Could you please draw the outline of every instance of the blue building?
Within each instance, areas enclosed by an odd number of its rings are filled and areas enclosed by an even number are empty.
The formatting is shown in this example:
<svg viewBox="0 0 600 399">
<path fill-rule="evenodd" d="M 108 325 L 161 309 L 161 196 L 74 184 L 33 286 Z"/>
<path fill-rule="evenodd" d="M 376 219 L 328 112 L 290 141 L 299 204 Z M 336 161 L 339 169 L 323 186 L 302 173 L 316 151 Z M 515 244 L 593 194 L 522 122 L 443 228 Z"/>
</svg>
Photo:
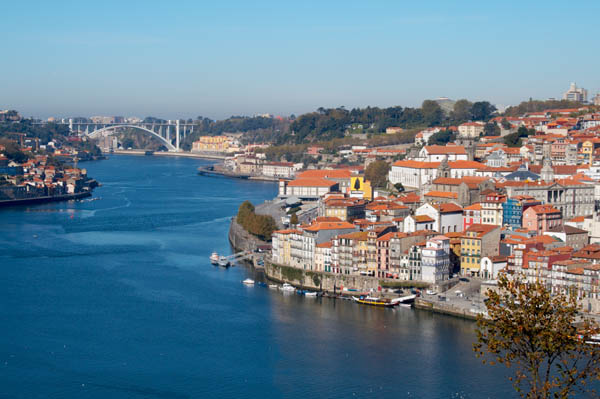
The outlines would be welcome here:
<svg viewBox="0 0 600 399">
<path fill-rule="evenodd" d="M 541 202 L 530 196 L 521 195 L 508 198 L 504 204 L 503 202 L 503 224 L 511 227 L 514 229 L 521 228 L 522 224 L 523 212 L 529 207 L 542 204 Z"/>
</svg>

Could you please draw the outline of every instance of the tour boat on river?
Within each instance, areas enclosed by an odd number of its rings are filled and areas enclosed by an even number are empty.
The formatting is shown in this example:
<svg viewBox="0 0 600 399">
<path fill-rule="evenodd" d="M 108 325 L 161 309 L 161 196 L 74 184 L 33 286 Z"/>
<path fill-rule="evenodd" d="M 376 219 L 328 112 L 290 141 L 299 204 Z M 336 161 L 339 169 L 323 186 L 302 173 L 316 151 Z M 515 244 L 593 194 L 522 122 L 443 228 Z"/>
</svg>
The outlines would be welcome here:
<svg viewBox="0 0 600 399">
<path fill-rule="evenodd" d="M 354 297 L 353 295 L 352 299 L 358 303 L 372 306 L 381 307 L 392 307 L 397 306 L 400 302 L 394 302 L 388 298 L 381 298 L 366 296 Z"/>
</svg>

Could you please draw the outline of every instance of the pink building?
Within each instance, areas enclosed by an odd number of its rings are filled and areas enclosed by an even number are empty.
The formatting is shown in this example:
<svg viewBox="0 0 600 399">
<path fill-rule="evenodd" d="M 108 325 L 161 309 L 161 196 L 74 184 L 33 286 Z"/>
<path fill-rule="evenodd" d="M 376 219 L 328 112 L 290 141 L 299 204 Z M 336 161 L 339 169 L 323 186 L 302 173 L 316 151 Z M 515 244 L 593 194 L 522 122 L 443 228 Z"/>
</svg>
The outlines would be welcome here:
<svg viewBox="0 0 600 399">
<path fill-rule="evenodd" d="M 540 236 L 543 232 L 555 227 L 562 225 L 562 216 L 560 211 L 551 205 L 538 205 L 527 208 L 523 213 L 523 228 L 532 231 L 536 231 Z"/>
<path fill-rule="evenodd" d="M 482 217 L 481 219 L 482 212 L 482 207 L 480 203 L 476 203 L 471 205 L 464 208 L 463 211 L 463 231 L 466 231 L 471 225 L 476 224 L 482 224 Z"/>
</svg>

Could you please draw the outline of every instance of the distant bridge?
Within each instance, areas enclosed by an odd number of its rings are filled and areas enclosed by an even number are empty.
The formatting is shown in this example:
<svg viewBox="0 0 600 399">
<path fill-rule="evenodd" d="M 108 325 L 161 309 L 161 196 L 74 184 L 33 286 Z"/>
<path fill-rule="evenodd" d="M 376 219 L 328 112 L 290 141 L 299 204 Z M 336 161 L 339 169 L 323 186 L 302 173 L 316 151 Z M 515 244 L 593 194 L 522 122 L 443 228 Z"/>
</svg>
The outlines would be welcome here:
<svg viewBox="0 0 600 399">
<path fill-rule="evenodd" d="M 129 128 L 135 129 L 159 139 L 167 148 L 171 152 L 180 152 L 180 141 L 189 134 L 193 133 L 195 125 L 193 123 L 183 122 L 179 120 L 169 120 L 165 122 L 160 122 L 114 123 L 80 122 L 69 119 L 68 122 L 58 122 L 58 124 L 68 125 L 71 132 L 83 136 L 95 139 L 111 135 L 115 133 L 120 129 Z"/>
</svg>

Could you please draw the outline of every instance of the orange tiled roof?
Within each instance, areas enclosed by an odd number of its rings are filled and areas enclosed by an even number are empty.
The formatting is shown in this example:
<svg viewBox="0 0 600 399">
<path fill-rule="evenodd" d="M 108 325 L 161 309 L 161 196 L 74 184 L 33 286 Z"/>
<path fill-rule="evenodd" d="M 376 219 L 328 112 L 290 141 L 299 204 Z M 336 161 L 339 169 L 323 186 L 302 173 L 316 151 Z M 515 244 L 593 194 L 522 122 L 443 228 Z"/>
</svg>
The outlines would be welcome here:
<svg viewBox="0 0 600 399">
<path fill-rule="evenodd" d="M 435 191 L 431 191 L 423 195 L 427 197 L 432 197 L 449 198 L 456 199 L 458 198 L 458 194 L 453 192 Z"/>
</svg>

